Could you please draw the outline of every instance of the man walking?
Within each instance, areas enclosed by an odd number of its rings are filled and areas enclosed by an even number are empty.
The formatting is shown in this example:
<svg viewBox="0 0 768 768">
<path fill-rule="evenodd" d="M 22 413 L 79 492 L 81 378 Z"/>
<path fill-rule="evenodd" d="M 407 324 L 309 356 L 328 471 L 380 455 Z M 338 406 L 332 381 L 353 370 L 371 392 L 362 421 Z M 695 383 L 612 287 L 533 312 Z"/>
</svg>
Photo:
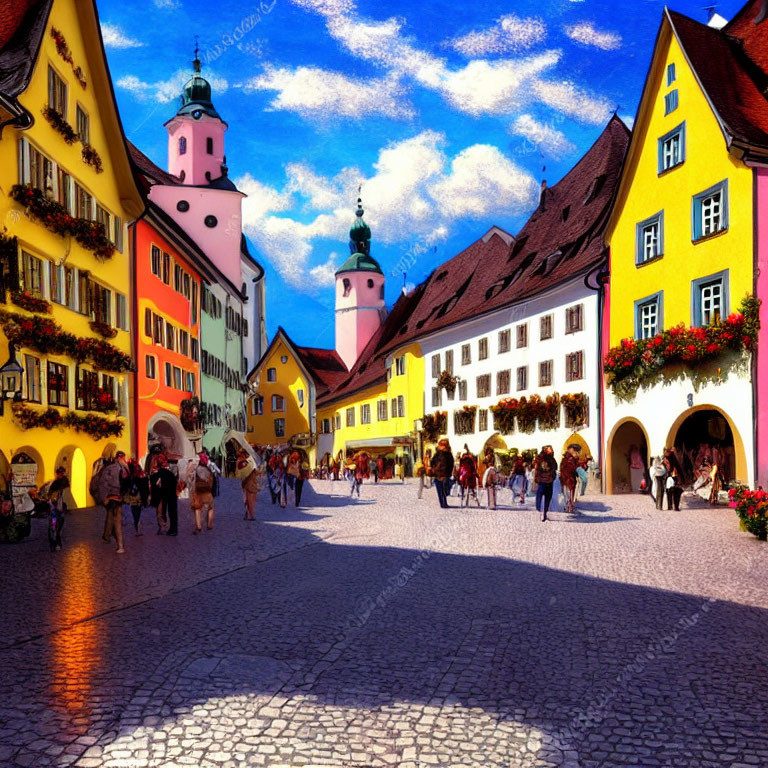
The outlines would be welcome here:
<svg viewBox="0 0 768 768">
<path fill-rule="evenodd" d="M 209 464 L 209 458 L 205 452 L 200 452 L 199 457 L 199 462 L 194 471 L 191 484 L 192 496 L 191 507 L 194 512 L 195 520 L 195 527 L 192 534 L 198 534 L 202 532 L 202 515 L 204 509 L 207 514 L 207 529 L 212 531 L 214 522 L 214 506 L 213 491 L 215 478 L 214 473 Z"/>
<path fill-rule="evenodd" d="M 166 536 L 178 536 L 178 481 L 176 476 L 170 468 L 167 458 L 163 453 L 158 458 L 156 471 L 152 474 L 153 497 L 158 503 L 158 510 L 162 504 L 163 513 L 167 518 L 169 525 Z M 158 513 L 158 534 L 162 533 L 161 517 Z"/>
<path fill-rule="evenodd" d="M 556 476 L 557 468 L 557 462 L 554 457 L 554 452 L 551 445 L 547 445 L 538 455 L 535 460 L 535 480 L 537 484 L 536 503 L 537 510 L 541 512 L 541 521 L 546 522 L 553 491 L 553 484 Z"/>
<path fill-rule="evenodd" d="M 117 554 L 125 553 L 123 540 L 122 519 L 123 505 L 121 484 L 124 476 L 127 476 L 128 469 L 124 451 L 117 451 L 113 462 L 103 467 L 98 476 L 98 493 L 101 503 L 105 506 L 106 512 L 105 527 L 103 537 L 108 543 L 114 535 L 117 543 Z"/>
<path fill-rule="evenodd" d="M 437 451 L 431 461 L 432 474 L 435 480 L 435 486 L 439 502 L 441 508 L 448 508 L 446 497 L 448 492 L 448 484 L 449 480 L 452 476 L 454 467 L 454 461 L 449 442 L 447 438 L 442 438 L 438 443 Z"/>
</svg>

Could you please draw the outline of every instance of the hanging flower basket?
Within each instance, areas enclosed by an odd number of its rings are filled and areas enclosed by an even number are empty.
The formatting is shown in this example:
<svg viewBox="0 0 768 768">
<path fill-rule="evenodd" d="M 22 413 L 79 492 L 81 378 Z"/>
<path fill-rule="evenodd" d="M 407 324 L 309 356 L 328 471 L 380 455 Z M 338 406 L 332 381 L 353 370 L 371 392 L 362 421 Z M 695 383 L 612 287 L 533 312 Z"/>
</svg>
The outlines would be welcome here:
<svg viewBox="0 0 768 768">
<path fill-rule="evenodd" d="M 436 384 L 438 389 L 442 388 L 446 390 L 446 392 L 451 393 L 455 392 L 456 387 L 458 383 L 458 377 L 454 376 L 446 370 L 444 370 L 437 379 Z"/>
<path fill-rule="evenodd" d="M 585 393 L 579 393 L 560 396 L 560 401 L 565 411 L 566 419 L 566 426 L 573 428 L 580 428 L 584 426 L 588 423 L 588 399 Z"/>
<path fill-rule="evenodd" d="M 81 152 L 81 157 L 86 164 L 94 168 L 97 173 L 103 173 L 103 168 L 102 161 L 98 152 L 90 143 L 84 143 Z"/>
<path fill-rule="evenodd" d="M 32 313 L 49 314 L 51 311 L 51 304 L 44 299 L 32 295 L 25 291 L 13 291 L 10 295 L 11 301 L 18 306 Z"/>
<path fill-rule="evenodd" d="M 50 199 L 39 189 L 30 185 L 14 185 L 11 189 L 10 195 L 13 200 L 23 206 L 29 215 L 40 222 L 51 231 L 62 236 L 69 235 L 75 238 L 80 245 L 93 252 L 96 258 L 103 261 L 110 258 L 115 250 L 114 244 L 109 240 L 101 223 L 87 219 L 71 216 L 63 205 L 57 201 Z"/>
<path fill-rule="evenodd" d="M 494 429 L 501 434 L 506 435 L 514 433 L 515 429 L 515 418 L 519 405 L 519 401 L 515 398 L 505 398 L 496 405 L 489 407 L 493 415 Z"/>
<path fill-rule="evenodd" d="M 75 130 L 57 111 L 47 105 L 42 110 L 42 114 L 51 125 L 63 138 L 65 142 L 69 145 L 73 144 L 78 139 L 78 135 Z"/>
<path fill-rule="evenodd" d="M 109 339 L 114 338 L 117 334 L 117 330 L 109 324 L 101 321 L 90 321 L 89 326 L 93 331 L 105 339 Z"/>
</svg>

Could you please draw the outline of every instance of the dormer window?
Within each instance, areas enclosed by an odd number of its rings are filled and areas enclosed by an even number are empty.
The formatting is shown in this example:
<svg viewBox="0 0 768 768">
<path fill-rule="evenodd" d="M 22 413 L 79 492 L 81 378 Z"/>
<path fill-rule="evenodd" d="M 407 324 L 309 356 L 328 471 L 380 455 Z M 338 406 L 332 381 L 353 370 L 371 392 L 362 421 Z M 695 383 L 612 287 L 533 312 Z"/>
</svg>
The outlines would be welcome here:
<svg viewBox="0 0 768 768">
<path fill-rule="evenodd" d="M 351 291 L 351 282 L 349 279 L 345 278 L 343 280 L 343 295 L 344 297 L 349 296 L 349 295 Z"/>
<path fill-rule="evenodd" d="M 206 140 L 206 148 L 207 154 L 212 155 L 213 153 L 213 138 L 211 137 L 207 137 Z"/>
<path fill-rule="evenodd" d="M 179 154 L 182 155 L 186 154 L 187 148 L 187 141 L 186 137 L 179 137 L 178 147 L 179 145 Z"/>
</svg>

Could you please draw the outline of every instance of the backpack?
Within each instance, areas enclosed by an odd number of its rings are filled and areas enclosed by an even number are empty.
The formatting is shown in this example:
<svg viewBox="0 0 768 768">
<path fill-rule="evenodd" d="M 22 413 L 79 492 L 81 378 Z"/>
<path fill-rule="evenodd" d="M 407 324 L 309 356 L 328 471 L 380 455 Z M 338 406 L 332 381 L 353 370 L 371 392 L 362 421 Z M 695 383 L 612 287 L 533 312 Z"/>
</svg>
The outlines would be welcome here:
<svg viewBox="0 0 768 768">
<path fill-rule="evenodd" d="M 103 464 L 98 470 L 93 473 L 89 486 L 89 492 L 90 494 L 98 505 L 102 505 L 103 503 L 101 496 L 99 487 L 100 483 L 99 481 L 100 475 L 103 469 Z"/>
<path fill-rule="evenodd" d="M 194 491 L 197 493 L 212 493 L 214 489 L 214 474 L 209 468 L 201 464 L 195 469 L 195 482 Z"/>
</svg>

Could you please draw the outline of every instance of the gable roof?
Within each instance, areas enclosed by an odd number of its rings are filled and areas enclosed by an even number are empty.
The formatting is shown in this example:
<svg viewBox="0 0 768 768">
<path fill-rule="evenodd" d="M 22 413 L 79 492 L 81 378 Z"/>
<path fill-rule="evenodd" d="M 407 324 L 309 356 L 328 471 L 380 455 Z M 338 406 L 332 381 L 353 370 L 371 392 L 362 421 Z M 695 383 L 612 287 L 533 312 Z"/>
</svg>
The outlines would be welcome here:
<svg viewBox="0 0 768 768">
<path fill-rule="evenodd" d="M 723 128 L 729 147 L 733 142 L 768 152 L 768 101 L 764 95 L 768 82 L 768 77 L 757 61 L 750 58 L 749 53 L 756 55 L 764 67 L 768 62 L 768 21 L 755 25 L 753 21 L 754 16 L 741 15 L 722 30 L 715 29 L 669 9 L 665 12 L 674 33 L 700 85 Z M 742 11 L 754 10 L 755 3 L 748 3 Z"/>
<path fill-rule="evenodd" d="M 27 88 L 34 68 L 53 0 L 40 1 L 36 0 L 16 0 L 12 2 L 0 3 L 0 94 L 10 99 L 14 99 Z"/>
</svg>

